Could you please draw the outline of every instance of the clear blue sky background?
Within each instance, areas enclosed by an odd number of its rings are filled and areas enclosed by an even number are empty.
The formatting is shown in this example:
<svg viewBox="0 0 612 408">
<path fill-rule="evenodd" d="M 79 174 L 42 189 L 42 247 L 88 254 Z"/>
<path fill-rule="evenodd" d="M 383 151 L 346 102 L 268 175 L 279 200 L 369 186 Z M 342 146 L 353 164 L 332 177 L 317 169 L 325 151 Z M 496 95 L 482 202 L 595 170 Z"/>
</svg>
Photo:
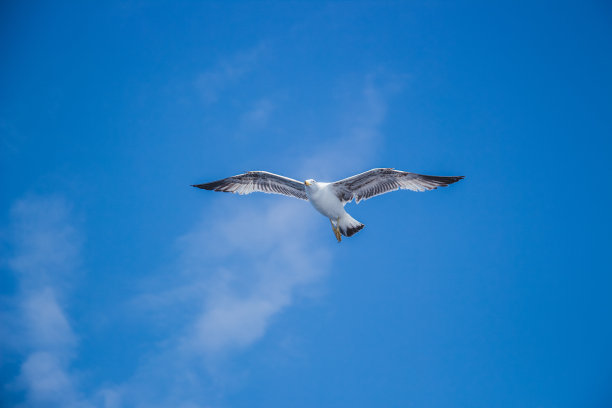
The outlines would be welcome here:
<svg viewBox="0 0 612 408">
<path fill-rule="evenodd" d="M 0 8 L 0 147 L 2 268 L 0 330 L 1 406 L 43 407 L 608 407 L 612 405 L 612 264 L 611 259 L 612 9 L 607 1 L 559 2 L 152 2 L 127 1 L 92 3 L 54 2 L 4 2 Z M 240 196 L 195 190 L 188 185 L 256 169 L 324 181 L 345 177 L 377 166 L 429 174 L 467 176 L 463 182 L 428 193 L 396 192 L 347 208 L 366 228 L 337 245 L 328 222 L 305 202 L 269 195 Z"/>
</svg>

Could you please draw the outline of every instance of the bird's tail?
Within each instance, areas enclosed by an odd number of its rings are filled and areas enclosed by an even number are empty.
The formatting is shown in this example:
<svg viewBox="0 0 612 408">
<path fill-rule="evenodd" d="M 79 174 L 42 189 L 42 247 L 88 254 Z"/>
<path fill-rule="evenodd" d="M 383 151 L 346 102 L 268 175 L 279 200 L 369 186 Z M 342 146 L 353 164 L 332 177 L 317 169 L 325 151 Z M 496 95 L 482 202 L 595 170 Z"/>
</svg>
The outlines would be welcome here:
<svg viewBox="0 0 612 408">
<path fill-rule="evenodd" d="M 338 228 L 343 236 L 349 237 L 360 231 L 364 226 L 363 224 L 353 218 L 348 214 L 346 214 L 338 220 Z"/>
</svg>

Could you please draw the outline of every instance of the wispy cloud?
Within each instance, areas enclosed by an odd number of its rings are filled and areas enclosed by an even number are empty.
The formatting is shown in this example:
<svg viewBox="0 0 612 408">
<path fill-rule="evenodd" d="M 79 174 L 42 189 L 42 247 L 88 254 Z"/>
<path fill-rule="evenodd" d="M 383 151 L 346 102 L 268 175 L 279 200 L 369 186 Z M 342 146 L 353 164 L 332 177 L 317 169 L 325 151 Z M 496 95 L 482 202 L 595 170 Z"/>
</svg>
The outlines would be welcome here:
<svg viewBox="0 0 612 408">
<path fill-rule="evenodd" d="M 307 203 L 280 199 L 277 203 L 261 208 L 250 206 L 241 209 L 239 203 L 224 206 L 224 217 L 219 208 L 214 210 L 217 216 L 213 222 L 208 213 L 193 232 L 181 239 L 184 249 L 181 263 L 197 276 L 204 277 L 207 281 L 205 296 L 200 315 L 195 320 L 184 341 L 195 350 L 200 350 L 209 355 L 231 349 L 246 347 L 263 336 L 273 316 L 292 303 L 299 289 L 314 282 L 327 271 L 331 253 L 316 243 L 312 233 L 315 214 L 308 213 Z M 227 209 L 232 215 L 229 219 Z"/>
<path fill-rule="evenodd" d="M 60 306 L 54 290 L 50 285 L 42 288 L 28 291 L 22 294 L 20 308 L 21 308 L 24 333 L 33 349 L 44 349 L 55 353 L 64 355 L 76 345 L 76 337 L 64 312 Z"/>
<path fill-rule="evenodd" d="M 242 115 L 241 120 L 244 127 L 251 128 L 259 128 L 265 126 L 268 122 L 272 113 L 273 113 L 276 107 L 272 101 L 268 98 L 263 98 L 256 101 L 249 110 Z"/>
<path fill-rule="evenodd" d="M 79 262 L 80 237 L 70 217 L 70 208 L 64 199 L 57 197 L 32 197 L 19 200 L 11 208 L 11 242 L 13 249 L 13 255 L 9 260 L 9 266 L 19 279 L 22 288 L 26 290 L 40 287 L 50 284 L 56 284 L 73 275 Z"/>
<path fill-rule="evenodd" d="M 27 355 L 25 362 L 21 365 L 21 372 L 18 379 L 18 383 L 26 388 L 28 406 L 35 407 L 59 406 L 68 407 L 86 407 L 91 405 L 81 398 L 75 389 L 74 380 L 67 370 L 65 361 L 56 354 L 51 352 L 41 351 L 35 351 Z"/>
<path fill-rule="evenodd" d="M 221 94 L 226 88 L 239 81 L 256 67 L 266 49 L 265 44 L 260 44 L 252 48 L 235 54 L 227 58 L 221 60 L 212 68 L 198 75 L 196 82 L 196 87 L 200 92 L 204 102 L 210 104 L 217 102 Z"/>
<path fill-rule="evenodd" d="M 23 357 L 20 372 L 13 382 L 13 387 L 25 390 L 28 406 L 87 406 L 76 390 L 75 379 L 68 368 L 78 341 L 62 306 L 62 295 L 79 262 L 80 237 L 73 223 L 70 208 L 64 200 L 58 197 L 32 197 L 16 201 L 11 210 L 11 233 L 10 244 L 14 252 L 8 263 L 10 269 L 15 275 L 19 284 L 19 289 L 11 304 L 13 318 L 5 323 L 10 329 L 11 336 L 5 339 L 4 347 L 20 353 Z"/>
</svg>

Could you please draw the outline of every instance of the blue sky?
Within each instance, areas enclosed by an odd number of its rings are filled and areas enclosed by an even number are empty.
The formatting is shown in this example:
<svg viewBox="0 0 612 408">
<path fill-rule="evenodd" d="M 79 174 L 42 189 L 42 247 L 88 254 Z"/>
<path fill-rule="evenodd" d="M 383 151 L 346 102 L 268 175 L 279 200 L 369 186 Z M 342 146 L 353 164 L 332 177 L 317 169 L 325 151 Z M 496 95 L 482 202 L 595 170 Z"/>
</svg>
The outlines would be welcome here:
<svg viewBox="0 0 612 408">
<path fill-rule="evenodd" d="M 158 2 L 120 1 L 94 5 L 77 2 L 4 3 L 0 13 L 0 148 L 1 206 L 0 351 L 1 406 L 76 407 L 605 407 L 612 405 L 611 195 L 609 185 L 612 121 L 612 10 L 607 2 L 314 2 Z M 375 167 L 390 167 L 427 174 L 467 176 L 463 182 L 428 193 L 398 192 L 346 207 L 366 228 L 337 245 L 328 221 L 303 201 L 268 195 L 239 196 L 195 190 L 189 186 L 254 169 L 267 170 L 299 179 L 335 180 Z"/>
</svg>

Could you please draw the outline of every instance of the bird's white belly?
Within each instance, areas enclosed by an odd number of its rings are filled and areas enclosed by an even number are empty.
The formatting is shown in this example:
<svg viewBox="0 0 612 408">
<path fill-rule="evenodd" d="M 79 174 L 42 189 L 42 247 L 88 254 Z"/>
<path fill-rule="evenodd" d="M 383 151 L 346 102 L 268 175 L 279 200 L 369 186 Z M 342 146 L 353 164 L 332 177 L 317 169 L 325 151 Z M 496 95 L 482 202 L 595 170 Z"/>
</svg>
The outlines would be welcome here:
<svg viewBox="0 0 612 408">
<path fill-rule="evenodd" d="M 327 217 L 335 220 L 345 214 L 344 207 L 342 203 L 332 190 L 328 190 L 325 186 L 317 191 L 313 192 L 312 194 L 308 194 L 309 201 L 316 210 Z"/>
</svg>

